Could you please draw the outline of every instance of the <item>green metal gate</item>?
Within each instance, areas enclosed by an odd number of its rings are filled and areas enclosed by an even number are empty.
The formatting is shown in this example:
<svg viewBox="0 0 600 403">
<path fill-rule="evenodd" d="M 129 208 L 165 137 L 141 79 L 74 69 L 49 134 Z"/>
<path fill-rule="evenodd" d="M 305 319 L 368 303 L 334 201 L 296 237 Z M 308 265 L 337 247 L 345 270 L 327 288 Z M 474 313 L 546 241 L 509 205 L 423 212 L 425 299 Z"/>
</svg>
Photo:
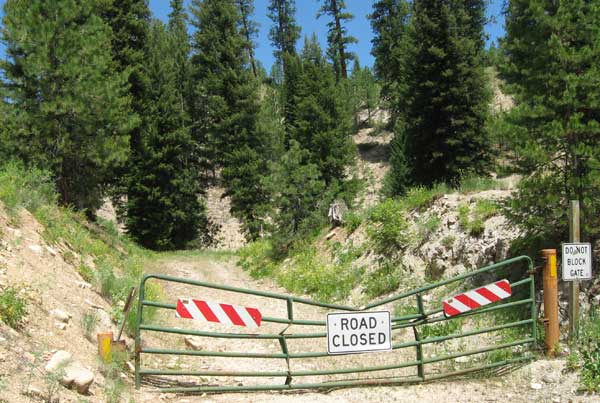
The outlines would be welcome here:
<svg viewBox="0 0 600 403">
<path fill-rule="evenodd" d="M 529 346 L 536 341 L 536 306 L 532 260 L 526 256 L 520 256 L 445 280 L 418 288 L 359 308 L 323 303 L 288 295 L 239 288 L 161 275 L 145 275 L 140 286 L 135 343 L 135 379 L 137 389 L 143 383 L 161 384 L 160 392 L 188 393 L 336 388 L 366 385 L 388 385 L 428 381 L 485 370 L 499 370 L 534 358 Z M 175 311 L 177 296 L 172 296 L 173 303 L 146 300 L 145 285 L 151 281 L 170 282 L 190 288 L 195 296 L 208 291 L 221 293 L 225 296 L 235 294 L 283 306 L 274 316 L 263 316 L 262 332 L 258 334 L 227 332 L 221 330 L 162 326 L 158 323 L 146 323 L 144 313 L 149 309 Z M 353 355 L 346 366 L 341 357 L 334 358 L 326 353 L 325 311 L 360 312 L 392 306 L 392 352 L 372 354 Z M 508 278 L 514 294 L 508 299 L 452 317 L 443 316 L 442 298 L 498 278 Z M 172 344 L 182 344 L 181 335 L 197 336 L 201 340 L 237 340 L 249 343 L 243 351 L 231 351 L 227 348 L 193 350 L 184 348 L 174 348 Z M 146 333 L 153 333 L 169 340 L 170 348 L 147 346 Z M 162 359 L 168 357 L 176 360 L 204 360 L 202 366 L 192 361 L 178 367 L 178 361 L 167 370 Z M 297 316 L 308 309 L 317 309 L 317 317 L 306 319 Z M 251 360 L 246 369 L 235 360 Z M 280 368 L 275 370 L 266 368 L 273 360 Z M 182 325 L 199 324 L 189 320 L 181 320 Z M 491 317 L 494 322 L 493 326 L 484 325 Z M 281 331 L 269 331 L 276 326 L 284 327 Z M 290 346 L 294 343 L 300 343 L 296 351 Z M 309 329 L 296 332 L 294 328 Z M 318 378 L 306 383 L 307 378 Z M 306 360 L 313 360 L 308 364 L 302 364 Z"/>
</svg>

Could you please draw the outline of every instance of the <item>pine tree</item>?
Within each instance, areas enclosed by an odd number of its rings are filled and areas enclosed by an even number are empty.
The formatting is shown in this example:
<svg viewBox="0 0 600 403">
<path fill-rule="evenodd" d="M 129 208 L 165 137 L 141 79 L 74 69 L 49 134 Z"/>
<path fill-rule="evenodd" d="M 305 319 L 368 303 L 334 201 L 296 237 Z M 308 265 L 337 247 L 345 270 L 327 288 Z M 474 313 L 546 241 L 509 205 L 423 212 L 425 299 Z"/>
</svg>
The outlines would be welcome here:
<svg viewBox="0 0 600 403">
<path fill-rule="evenodd" d="M 489 111 L 487 83 L 483 68 L 482 55 L 484 40 L 483 28 L 485 7 L 483 1 L 449 0 L 442 2 L 431 0 L 421 0 L 414 3 L 414 28 L 412 41 L 416 46 L 413 71 L 408 90 L 411 101 L 406 118 L 406 139 L 408 159 L 412 169 L 412 176 L 417 183 L 431 185 L 436 182 L 454 182 L 466 174 L 485 174 L 489 167 L 489 150 L 485 124 Z"/>
<path fill-rule="evenodd" d="M 280 65 L 285 75 L 286 66 L 283 55 L 285 54 L 292 55 L 296 54 L 296 43 L 300 36 L 300 27 L 296 24 L 295 15 L 296 11 L 295 0 L 270 0 L 268 8 L 268 16 L 274 23 L 269 32 L 269 37 L 274 48 L 274 55 L 276 59 L 276 65 Z"/>
<path fill-rule="evenodd" d="M 16 122 L 16 110 L 6 99 L 5 92 L 7 91 L 0 85 L 0 161 L 6 161 L 18 155 L 17 140 L 18 134 L 16 134 L 18 129 Z"/>
<path fill-rule="evenodd" d="M 250 71 L 247 50 L 249 45 L 241 31 L 241 16 L 234 0 L 193 0 L 192 5 L 192 23 L 196 29 L 192 43 L 194 53 L 192 57 L 193 102 L 192 109 L 194 136 L 197 142 L 204 145 L 205 160 L 212 169 L 223 168 L 222 175 L 226 188 L 226 194 L 231 196 L 233 214 L 242 219 L 249 238 L 256 238 L 259 234 L 259 206 L 264 203 L 267 196 L 260 186 L 260 177 L 266 170 L 266 162 L 263 157 L 265 145 L 264 134 L 257 131 L 257 117 L 259 112 L 258 83 Z"/>
<path fill-rule="evenodd" d="M 329 28 L 328 35 L 328 42 L 329 48 L 328 52 L 333 62 L 336 74 L 336 78 L 339 83 L 341 78 L 347 79 L 347 66 L 348 60 L 353 58 L 352 54 L 348 52 L 346 45 L 359 42 L 355 37 L 348 35 L 347 30 L 344 23 L 353 19 L 354 17 L 352 14 L 344 11 L 346 7 L 344 0 L 323 0 L 323 3 L 317 15 L 319 17 L 325 14 L 329 15 L 333 19 L 327 24 Z"/>
<path fill-rule="evenodd" d="M 393 127 L 406 111 L 409 103 L 408 85 L 413 68 L 410 63 L 414 56 L 414 52 L 412 43 L 411 6 L 407 0 L 379 0 L 373 6 L 373 13 L 369 16 L 374 35 L 371 54 L 375 57 L 374 71 L 381 84 L 381 96 L 388 104 L 388 108 L 391 112 L 391 126 Z"/>
<path fill-rule="evenodd" d="M 145 102 L 146 92 L 150 84 L 145 72 L 146 45 L 150 20 L 150 12 L 147 0 L 121 0 L 117 1 L 105 1 L 103 6 L 102 17 L 111 28 L 113 33 L 110 43 L 112 49 L 113 59 L 116 63 L 118 72 L 127 75 L 129 86 L 129 92 L 131 96 L 131 113 L 138 118 L 139 124 L 133 127 L 130 132 L 129 146 L 130 150 L 129 155 L 133 155 L 143 153 L 139 148 L 142 141 L 141 123 L 145 120 L 147 110 Z M 117 212 L 121 217 L 126 210 L 122 202 L 129 189 L 131 168 L 129 158 L 118 167 L 116 176 L 111 182 L 111 198 L 117 208 Z"/>
<path fill-rule="evenodd" d="M 354 160 L 355 150 L 349 135 L 351 118 L 345 111 L 343 101 L 340 99 L 334 73 L 322 54 L 315 35 L 311 39 L 305 39 L 305 44 L 302 53 L 302 69 L 295 98 L 296 108 L 293 125 L 292 137 L 299 143 L 301 147 L 309 151 L 311 155 L 311 161 L 318 166 L 322 177 L 328 185 L 344 180 L 344 169 Z"/>
<path fill-rule="evenodd" d="M 175 47 L 174 53 L 175 63 L 175 69 L 177 70 L 176 83 L 177 88 L 180 108 L 183 113 L 188 111 L 186 99 L 188 92 L 190 68 L 190 42 L 187 30 L 187 25 L 188 17 L 183 4 L 183 0 L 170 0 L 171 11 L 168 22 L 168 31 L 174 37 L 172 45 Z M 181 117 L 186 117 L 185 123 L 182 122 L 181 126 L 188 124 L 187 113 Z"/>
<path fill-rule="evenodd" d="M 254 54 L 254 39 L 258 32 L 258 27 L 256 22 L 251 19 L 254 12 L 253 0 L 236 0 L 241 16 L 241 34 L 246 38 L 247 49 L 248 55 L 252 69 L 255 78 L 258 78 L 257 62 L 256 62 Z"/>
<path fill-rule="evenodd" d="M 5 3 L 2 37 L 7 45 L 7 59 L 2 66 L 11 106 L 18 112 L 17 130 L 14 134 L 19 156 L 27 163 L 51 170 L 62 203 L 87 212 L 91 217 L 100 204 L 104 184 L 112 179 L 115 166 L 126 160 L 128 134 L 137 121 L 129 114 L 130 98 L 127 92 L 127 76 L 115 70 L 110 49 L 105 45 L 111 41 L 111 30 L 99 16 L 105 2 L 95 1 L 79 2 L 71 0 L 59 0 L 51 2 L 43 0 L 11 0 Z"/>
<path fill-rule="evenodd" d="M 598 91 L 600 56 L 600 1 L 536 2 L 535 6 L 528 1 L 511 0 L 506 13 L 506 39 L 500 44 L 507 62 L 501 64 L 501 71 L 516 99 L 516 106 L 507 117 L 509 141 L 517 156 L 516 161 L 527 175 L 519 184 L 519 192 L 512 205 L 512 219 L 526 231 L 526 236 L 545 245 L 554 245 L 567 237 L 567 215 L 569 199 L 580 199 L 583 213 L 583 233 L 591 242 L 600 235 L 600 211 L 598 170 L 600 166 L 600 96 Z"/>
<path fill-rule="evenodd" d="M 148 5 L 148 0 L 121 0 L 104 2 L 103 17 L 112 29 L 113 35 L 111 42 L 113 54 L 119 72 L 125 72 L 128 76 L 133 109 L 140 117 L 144 114 L 144 101 L 146 88 L 149 84 L 147 79 L 144 75 L 145 49 L 150 19 L 150 11 Z M 139 131 L 135 130 L 131 137 L 132 144 L 136 143 L 140 135 Z"/>
<path fill-rule="evenodd" d="M 270 175 L 262 180 L 264 188 L 272 195 L 271 212 L 273 227 L 272 234 L 275 245 L 279 252 L 285 253 L 293 241 L 300 237 L 305 236 L 316 227 L 320 220 L 319 212 L 323 209 L 322 202 L 325 184 L 316 165 L 310 162 L 311 158 L 310 153 L 297 142 L 291 139 L 289 150 L 276 163 L 272 163 L 270 167 Z"/>
<path fill-rule="evenodd" d="M 147 110 L 142 126 L 142 136 L 130 163 L 130 179 L 128 195 L 126 223 L 128 231 L 136 241 L 147 248 L 161 250 L 183 248 L 198 235 L 199 231 L 205 232 L 207 221 L 204 209 L 198 198 L 200 191 L 192 159 L 192 140 L 188 128 L 181 125 L 186 119 L 179 103 L 180 95 L 177 85 L 178 77 L 176 35 L 169 33 L 162 22 L 155 20 L 151 24 L 148 39 L 148 47 L 144 75 L 148 77 L 152 85 L 147 88 L 145 101 Z"/>
</svg>

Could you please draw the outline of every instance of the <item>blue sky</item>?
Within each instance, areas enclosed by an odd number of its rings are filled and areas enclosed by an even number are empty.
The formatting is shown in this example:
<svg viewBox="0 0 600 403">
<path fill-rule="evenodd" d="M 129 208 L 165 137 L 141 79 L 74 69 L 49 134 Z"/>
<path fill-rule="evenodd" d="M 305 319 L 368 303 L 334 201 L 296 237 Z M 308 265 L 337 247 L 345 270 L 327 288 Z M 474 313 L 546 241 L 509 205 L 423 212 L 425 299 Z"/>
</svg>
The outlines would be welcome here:
<svg viewBox="0 0 600 403">
<path fill-rule="evenodd" d="M 366 17 L 371 11 L 374 0 L 346 0 L 348 11 L 354 14 L 356 18 L 348 24 L 348 31 L 359 40 L 358 44 L 351 45 L 350 50 L 357 53 L 362 65 L 373 65 L 373 58 L 370 53 L 372 34 L 370 24 Z M 302 37 L 316 32 L 324 48 L 326 47 L 327 15 L 316 20 L 316 14 L 321 2 L 317 0 L 296 0 L 297 10 L 297 21 L 302 29 Z M 267 16 L 267 6 L 270 0 L 255 0 L 255 19 L 259 24 L 259 34 L 257 40 L 256 56 L 269 72 L 273 62 L 272 49 L 267 35 L 272 22 Z M 486 26 L 486 32 L 489 37 L 488 43 L 504 34 L 504 19 L 501 13 L 502 7 L 505 0 L 488 0 L 488 16 L 495 20 Z M 169 6 L 170 0 L 149 0 L 150 7 L 155 17 L 165 21 L 170 11 Z M 0 57 L 4 58 L 4 45 L 0 43 Z M 5 0 L 0 0 L 0 5 L 3 6 Z M 185 2 L 189 5 L 189 0 Z"/>
</svg>

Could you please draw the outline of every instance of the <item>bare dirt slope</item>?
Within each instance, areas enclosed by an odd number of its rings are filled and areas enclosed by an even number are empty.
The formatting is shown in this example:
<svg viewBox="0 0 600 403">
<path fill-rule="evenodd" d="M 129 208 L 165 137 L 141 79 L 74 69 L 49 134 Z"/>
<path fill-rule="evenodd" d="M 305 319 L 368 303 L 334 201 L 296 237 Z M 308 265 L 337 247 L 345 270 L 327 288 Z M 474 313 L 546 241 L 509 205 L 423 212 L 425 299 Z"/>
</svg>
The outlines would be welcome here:
<svg viewBox="0 0 600 403">
<path fill-rule="evenodd" d="M 49 247 L 40 236 L 44 228 L 24 209 L 16 219 L 9 219 L 0 204 L 0 291 L 10 287 L 18 289 L 21 297 L 26 299 L 28 313 L 22 328 L 16 331 L 0 322 L 0 402 L 50 401 L 54 398 L 64 402 L 78 402 L 83 398 L 89 402 L 105 402 L 104 389 L 105 380 L 100 371 L 100 363 L 96 355 L 95 333 L 88 339 L 81 325 L 84 314 L 94 312 L 98 322 L 98 330 L 111 330 L 110 307 L 106 301 L 91 289 L 90 285 L 83 280 L 72 264 L 77 258 L 67 245 Z M 72 360 L 79 362 L 94 373 L 94 381 L 85 397 L 58 385 L 57 379 L 43 370 L 50 357 L 58 350 L 65 350 L 72 354 Z M 72 260 L 68 264 L 63 257 L 68 255 Z M 66 319 L 56 309 L 66 314 Z"/>
<path fill-rule="evenodd" d="M 441 382 L 403 386 L 342 389 L 327 393 L 309 392 L 287 393 L 269 392 L 255 393 L 219 394 L 196 396 L 161 394 L 150 386 L 146 386 L 135 396 L 139 402 L 152 402 L 157 400 L 177 402 L 369 402 L 419 401 L 424 403 L 457 402 L 593 402 L 596 397 L 578 395 L 575 391 L 577 387 L 576 374 L 563 372 L 565 360 L 552 360 L 540 360 L 503 376 L 486 378 L 476 377 Z M 256 281 L 231 263 L 200 255 L 184 257 L 173 256 L 159 262 L 152 270 L 159 273 L 240 287 L 276 292 L 283 291 L 270 281 Z M 217 369 L 235 371 L 264 370 L 283 370 L 282 364 L 278 367 L 265 359 L 217 359 L 201 357 L 185 358 L 172 358 L 168 356 L 153 356 L 144 359 L 144 366 L 186 370 Z M 186 297 L 205 298 L 209 300 L 260 307 L 264 315 L 281 316 L 285 311 L 285 303 L 221 291 L 197 289 L 175 284 L 164 284 L 165 293 L 169 298 Z M 279 346 L 269 341 L 261 342 L 230 339 L 196 338 L 201 349 L 217 351 L 278 352 Z M 296 365 L 293 369 L 321 369 L 329 367 L 375 365 L 389 362 L 385 353 L 340 357 L 333 359 L 308 360 Z M 157 322 L 165 326 L 182 327 L 217 331 L 240 332 L 239 328 L 230 328 L 175 318 L 172 310 L 158 316 Z M 146 333 L 143 340 L 146 346 L 164 348 L 185 348 L 184 336 L 168 336 Z M 201 378 L 200 383 L 215 385 L 232 385 L 264 383 L 284 383 L 282 378 L 265 378 L 258 380 L 247 378 Z M 306 319 L 324 319 L 325 312 L 319 308 L 303 307 L 296 312 L 296 317 Z M 324 351 L 322 338 L 311 342 L 294 346 L 295 351 Z M 275 325 L 267 324 L 264 332 L 274 332 L 281 329 Z M 414 354 L 411 349 L 409 356 L 396 355 L 392 360 L 408 360 Z M 370 376 L 363 373 L 360 377 Z"/>
</svg>

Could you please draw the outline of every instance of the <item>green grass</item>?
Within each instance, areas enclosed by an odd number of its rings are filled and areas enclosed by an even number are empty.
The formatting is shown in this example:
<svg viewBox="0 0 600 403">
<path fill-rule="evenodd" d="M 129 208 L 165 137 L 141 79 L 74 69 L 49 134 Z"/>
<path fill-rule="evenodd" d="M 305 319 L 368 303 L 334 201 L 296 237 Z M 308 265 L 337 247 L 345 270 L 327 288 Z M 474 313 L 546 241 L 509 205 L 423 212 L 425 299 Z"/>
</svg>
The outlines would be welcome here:
<svg viewBox="0 0 600 403">
<path fill-rule="evenodd" d="M 365 278 L 364 283 L 365 294 L 369 298 L 374 298 L 395 291 L 400 285 L 402 270 L 400 265 L 389 262 L 384 262 L 380 267 Z"/>
<path fill-rule="evenodd" d="M 291 263 L 278 271 L 276 275 L 277 281 L 287 289 L 292 292 L 302 294 L 308 294 L 316 298 L 317 300 L 329 302 L 346 298 L 361 278 L 363 269 L 359 268 L 354 269 L 348 265 L 344 266 L 336 265 L 329 262 L 325 257 L 320 255 L 314 246 L 308 245 L 300 249 L 292 256 Z"/>
<path fill-rule="evenodd" d="M 444 183 L 435 185 L 431 188 L 419 186 L 408 189 L 405 195 L 402 199 L 404 206 L 407 210 L 415 210 L 422 211 L 428 207 L 438 198 L 448 193 L 451 193 L 451 189 Z"/>
<path fill-rule="evenodd" d="M 581 365 L 580 380 L 581 386 L 586 390 L 590 392 L 600 392 L 600 316 L 594 308 L 587 317 L 581 324 L 578 342 L 579 353 Z"/>
<path fill-rule="evenodd" d="M 409 242 L 408 223 L 406 217 L 406 211 L 402 200 L 388 199 L 371 209 L 369 216 L 369 225 L 367 228 L 367 234 L 375 252 L 383 255 L 392 256 L 402 248 L 407 246 Z"/>
<path fill-rule="evenodd" d="M 27 303 L 25 299 L 19 295 L 19 290 L 13 287 L 9 287 L 0 293 L 0 320 L 15 330 L 20 327 L 27 313 Z"/>
<path fill-rule="evenodd" d="M 485 191 L 488 190 L 501 190 L 506 188 L 500 181 L 490 177 L 472 176 L 467 176 L 461 180 L 460 184 L 457 189 L 460 193 L 465 194 Z"/>
<path fill-rule="evenodd" d="M 458 217 L 460 225 L 463 229 L 472 236 L 477 237 L 484 233 L 485 227 L 485 221 L 497 214 L 498 214 L 499 208 L 496 202 L 482 199 L 477 201 L 473 207 L 471 207 L 465 203 L 458 206 Z"/>
</svg>

